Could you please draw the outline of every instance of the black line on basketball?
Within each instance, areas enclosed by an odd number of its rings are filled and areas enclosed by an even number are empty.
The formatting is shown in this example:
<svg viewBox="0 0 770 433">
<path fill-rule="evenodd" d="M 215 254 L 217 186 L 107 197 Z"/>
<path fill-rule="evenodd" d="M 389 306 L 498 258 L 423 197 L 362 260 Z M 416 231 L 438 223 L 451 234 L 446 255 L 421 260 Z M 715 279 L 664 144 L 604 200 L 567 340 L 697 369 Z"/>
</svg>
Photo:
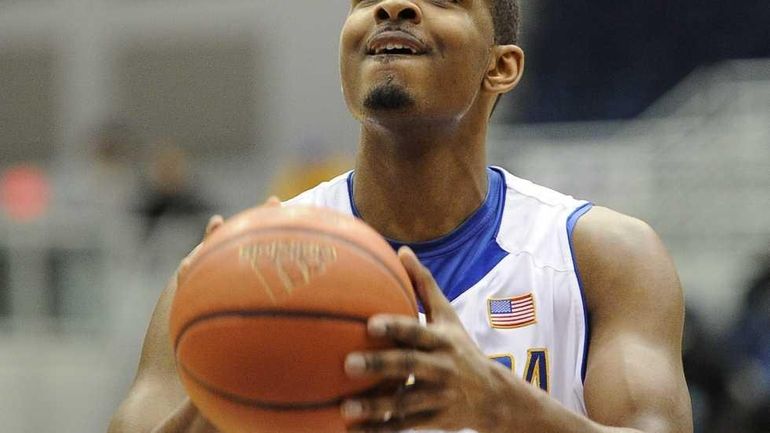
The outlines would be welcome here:
<svg viewBox="0 0 770 433">
<path fill-rule="evenodd" d="M 174 343 L 174 352 L 176 353 L 180 342 L 182 338 L 191 327 L 201 322 L 221 318 L 233 317 L 246 318 L 266 317 L 275 318 L 284 317 L 298 319 L 323 320 L 332 321 L 353 322 L 366 326 L 368 319 L 364 317 L 344 314 L 318 311 L 286 310 L 278 310 L 267 309 L 263 310 L 233 310 L 216 312 L 197 317 L 186 324 L 180 331 Z"/>
</svg>

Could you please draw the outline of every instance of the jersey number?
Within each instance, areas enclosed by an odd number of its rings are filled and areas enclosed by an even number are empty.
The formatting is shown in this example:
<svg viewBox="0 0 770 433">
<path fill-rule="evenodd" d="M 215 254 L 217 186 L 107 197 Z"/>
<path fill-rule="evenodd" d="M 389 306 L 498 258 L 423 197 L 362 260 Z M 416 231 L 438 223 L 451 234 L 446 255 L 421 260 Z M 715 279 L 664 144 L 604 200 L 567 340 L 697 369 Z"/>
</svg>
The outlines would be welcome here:
<svg viewBox="0 0 770 433">
<path fill-rule="evenodd" d="M 532 349 L 528 350 L 527 361 L 524 370 L 523 379 L 549 393 L 550 365 L 548 355 L 548 349 L 542 349 Z M 497 355 L 489 358 L 500 363 L 512 371 L 515 371 L 515 358 L 511 355 Z"/>
</svg>

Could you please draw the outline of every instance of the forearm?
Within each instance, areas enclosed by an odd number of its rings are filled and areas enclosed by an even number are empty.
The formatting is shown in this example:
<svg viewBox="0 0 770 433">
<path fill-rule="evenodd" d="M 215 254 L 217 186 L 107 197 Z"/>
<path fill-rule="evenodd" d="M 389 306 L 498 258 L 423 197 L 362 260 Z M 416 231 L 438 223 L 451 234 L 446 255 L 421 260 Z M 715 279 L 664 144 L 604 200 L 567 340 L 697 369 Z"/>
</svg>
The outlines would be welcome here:
<svg viewBox="0 0 770 433">
<path fill-rule="evenodd" d="M 536 399 L 535 406 L 539 408 L 534 412 L 534 416 L 529 420 L 530 424 L 523 431 L 536 433 L 653 433 L 625 427 L 613 427 L 602 425 L 590 419 L 586 415 L 579 414 L 567 409 L 557 401 L 538 389 L 533 389 L 532 398 Z"/>
<path fill-rule="evenodd" d="M 511 383 L 511 392 L 508 398 L 501 401 L 504 422 L 496 424 L 499 430 L 489 430 L 488 433 L 657 433 L 657 430 L 644 431 L 632 428 L 620 427 L 613 427 L 602 425 L 583 415 L 573 412 L 541 390 L 523 382 Z M 524 408 L 515 410 L 509 408 Z"/>
</svg>

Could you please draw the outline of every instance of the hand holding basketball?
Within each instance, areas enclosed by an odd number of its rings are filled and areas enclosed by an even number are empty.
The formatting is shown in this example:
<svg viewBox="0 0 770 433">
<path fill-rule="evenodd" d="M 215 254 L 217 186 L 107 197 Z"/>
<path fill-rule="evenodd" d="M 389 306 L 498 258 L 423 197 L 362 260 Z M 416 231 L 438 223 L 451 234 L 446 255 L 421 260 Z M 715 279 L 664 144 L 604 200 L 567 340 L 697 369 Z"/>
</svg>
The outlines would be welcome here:
<svg viewBox="0 0 770 433">
<path fill-rule="evenodd" d="M 399 258 L 407 271 L 418 295 L 426 310 L 429 325 L 423 326 L 415 319 L 386 315 L 375 316 L 367 323 L 370 336 L 391 339 L 406 349 L 349 354 L 345 365 L 347 373 L 353 377 L 374 377 L 406 380 L 412 376 L 414 384 L 395 394 L 364 399 L 353 399 L 345 402 L 342 409 L 344 416 L 356 422 L 350 431 L 371 432 L 386 432 L 410 429 L 436 429 L 453 431 L 470 428 L 482 433 L 496 431 L 503 418 L 518 411 L 501 403 L 511 401 L 518 391 L 532 388 L 517 380 L 505 369 L 497 363 L 489 360 L 477 347 L 465 330 L 457 315 L 437 285 L 430 272 L 409 248 L 405 247 L 399 251 Z"/>
</svg>

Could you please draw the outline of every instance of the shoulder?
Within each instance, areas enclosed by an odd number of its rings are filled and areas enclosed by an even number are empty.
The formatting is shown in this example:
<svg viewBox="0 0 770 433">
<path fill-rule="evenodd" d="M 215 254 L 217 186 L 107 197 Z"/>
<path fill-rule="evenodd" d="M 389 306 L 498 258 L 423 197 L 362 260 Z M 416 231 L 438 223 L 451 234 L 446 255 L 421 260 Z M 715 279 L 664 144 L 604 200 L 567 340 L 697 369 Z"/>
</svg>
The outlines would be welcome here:
<svg viewBox="0 0 770 433">
<path fill-rule="evenodd" d="M 581 249 L 595 259 L 609 261 L 616 260 L 620 257 L 601 253 L 595 248 L 600 248 L 608 253 L 621 253 L 626 260 L 629 256 L 635 256 L 647 254 L 662 247 L 661 241 L 653 229 L 645 222 L 641 220 L 604 207 L 595 206 L 580 219 L 575 228 L 574 235 L 575 247 Z"/>
<path fill-rule="evenodd" d="M 669 259 L 666 249 L 656 232 L 644 221 L 623 214 L 607 208 L 596 206 L 584 215 L 576 224 L 573 236 L 573 243 L 576 257 L 579 259 L 581 267 L 588 271 L 602 270 L 604 274 L 611 275 L 617 277 L 638 272 L 651 271 L 653 266 Z"/>
<path fill-rule="evenodd" d="M 621 312 L 627 307 L 649 307 L 665 311 L 667 306 L 677 311 L 681 309 L 682 297 L 680 284 L 672 261 L 659 236 L 646 222 L 603 207 L 594 207 L 577 222 L 573 234 L 573 250 L 582 278 L 590 311 L 601 316 L 608 311 Z"/>
</svg>

